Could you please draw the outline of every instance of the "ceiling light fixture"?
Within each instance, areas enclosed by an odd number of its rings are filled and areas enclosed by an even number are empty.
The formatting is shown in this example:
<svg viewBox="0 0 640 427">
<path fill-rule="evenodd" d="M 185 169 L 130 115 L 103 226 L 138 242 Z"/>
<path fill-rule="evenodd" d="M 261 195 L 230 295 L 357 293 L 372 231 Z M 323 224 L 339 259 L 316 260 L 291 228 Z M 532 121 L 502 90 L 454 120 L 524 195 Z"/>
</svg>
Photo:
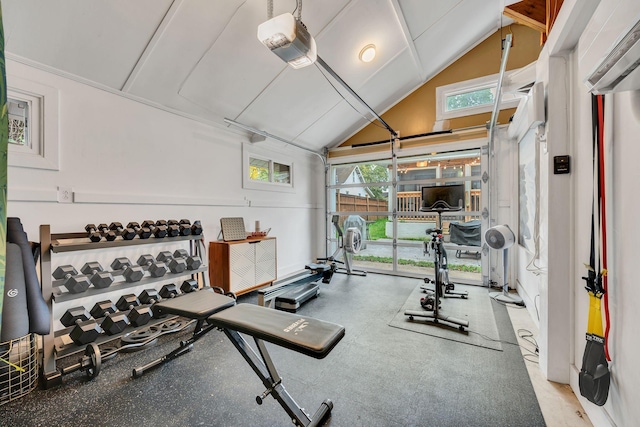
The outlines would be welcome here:
<svg viewBox="0 0 640 427">
<path fill-rule="evenodd" d="M 362 49 L 359 54 L 359 59 L 363 62 L 368 63 L 370 62 L 375 58 L 376 54 L 376 48 L 374 44 L 369 44 L 362 48 Z"/>
<path fill-rule="evenodd" d="M 260 42 L 294 68 L 303 68 L 315 62 L 337 81 L 359 102 L 372 113 L 389 132 L 393 140 L 398 143 L 399 134 L 394 130 L 339 76 L 318 55 L 315 41 L 306 28 L 301 19 L 302 0 L 297 0 L 297 18 L 290 13 L 286 13 L 273 18 L 273 0 L 267 0 L 267 21 L 258 26 L 257 36 Z"/>
</svg>

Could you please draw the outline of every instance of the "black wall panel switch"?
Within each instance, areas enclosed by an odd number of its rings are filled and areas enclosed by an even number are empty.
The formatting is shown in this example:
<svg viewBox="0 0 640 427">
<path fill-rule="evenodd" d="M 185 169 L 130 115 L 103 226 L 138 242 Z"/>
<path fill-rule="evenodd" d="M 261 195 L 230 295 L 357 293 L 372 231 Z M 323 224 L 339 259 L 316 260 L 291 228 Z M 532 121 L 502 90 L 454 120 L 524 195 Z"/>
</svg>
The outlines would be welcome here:
<svg viewBox="0 0 640 427">
<path fill-rule="evenodd" d="M 570 173 L 570 156 L 566 155 L 561 156 L 554 156 L 554 174 L 566 174 Z"/>
</svg>

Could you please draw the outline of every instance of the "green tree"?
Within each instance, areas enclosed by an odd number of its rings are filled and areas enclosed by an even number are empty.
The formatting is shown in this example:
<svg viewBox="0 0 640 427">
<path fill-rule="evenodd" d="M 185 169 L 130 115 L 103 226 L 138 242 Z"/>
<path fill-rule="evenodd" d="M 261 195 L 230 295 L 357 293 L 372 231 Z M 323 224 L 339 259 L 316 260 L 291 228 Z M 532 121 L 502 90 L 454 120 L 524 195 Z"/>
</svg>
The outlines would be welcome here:
<svg viewBox="0 0 640 427">
<path fill-rule="evenodd" d="M 387 167 L 376 164 L 364 164 L 359 166 L 359 168 L 365 183 L 372 183 L 389 182 L 389 171 Z M 387 195 L 386 191 L 388 187 L 385 186 L 381 187 L 368 187 L 376 199 L 386 199 Z"/>
</svg>

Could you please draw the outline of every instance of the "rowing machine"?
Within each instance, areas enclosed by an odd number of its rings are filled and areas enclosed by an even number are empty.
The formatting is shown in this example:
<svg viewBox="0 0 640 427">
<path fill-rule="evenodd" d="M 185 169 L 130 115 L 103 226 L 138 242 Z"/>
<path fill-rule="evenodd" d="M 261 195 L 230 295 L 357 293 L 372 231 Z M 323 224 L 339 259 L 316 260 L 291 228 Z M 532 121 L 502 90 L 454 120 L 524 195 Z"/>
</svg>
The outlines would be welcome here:
<svg viewBox="0 0 640 427">
<path fill-rule="evenodd" d="M 352 275 L 366 276 L 367 272 L 362 270 L 353 269 L 352 265 L 353 261 L 353 255 L 359 252 L 362 247 L 362 235 L 360 231 L 357 227 L 351 227 L 346 229 L 346 235 L 339 223 L 339 215 L 332 215 L 332 222 L 338 235 L 338 248 L 331 256 L 323 258 L 318 258 L 318 261 L 330 263 L 335 266 L 334 271 L 337 273 Z M 341 264 L 345 267 L 338 267 L 334 264 Z M 341 256 L 343 261 L 338 260 Z"/>
</svg>

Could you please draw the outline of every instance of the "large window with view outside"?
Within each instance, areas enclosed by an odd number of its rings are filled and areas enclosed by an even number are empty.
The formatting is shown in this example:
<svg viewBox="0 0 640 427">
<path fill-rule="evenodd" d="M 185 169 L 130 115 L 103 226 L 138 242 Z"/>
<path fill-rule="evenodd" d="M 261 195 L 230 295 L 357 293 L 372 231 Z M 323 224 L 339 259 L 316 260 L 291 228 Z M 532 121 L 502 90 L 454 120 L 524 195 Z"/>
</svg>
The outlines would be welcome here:
<svg viewBox="0 0 640 427">
<path fill-rule="evenodd" d="M 434 212 L 421 212 L 421 189 L 426 186 L 439 186 L 463 183 L 465 191 L 464 210 L 442 216 L 442 227 L 448 253 L 451 279 L 463 279 L 468 282 L 481 282 L 481 265 L 479 240 L 482 197 L 481 172 L 482 157 L 480 148 L 476 149 L 397 158 L 395 169 L 392 160 L 335 165 L 331 167 L 328 191 L 329 212 L 328 221 L 334 213 L 339 215 L 339 223 L 343 230 L 349 227 L 360 227 L 365 243 L 361 251 L 353 256 L 355 268 L 368 271 L 391 272 L 405 275 L 428 276 L 433 273 L 433 258 L 424 253 L 424 242 L 428 241 L 427 229 L 436 227 L 438 219 Z M 456 227 L 471 230 L 472 238 L 478 238 L 459 243 Z M 338 247 L 339 241 L 335 228 L 329 224 L 329 239 L 332 245 L 330 253 Z"/>
</svg>

